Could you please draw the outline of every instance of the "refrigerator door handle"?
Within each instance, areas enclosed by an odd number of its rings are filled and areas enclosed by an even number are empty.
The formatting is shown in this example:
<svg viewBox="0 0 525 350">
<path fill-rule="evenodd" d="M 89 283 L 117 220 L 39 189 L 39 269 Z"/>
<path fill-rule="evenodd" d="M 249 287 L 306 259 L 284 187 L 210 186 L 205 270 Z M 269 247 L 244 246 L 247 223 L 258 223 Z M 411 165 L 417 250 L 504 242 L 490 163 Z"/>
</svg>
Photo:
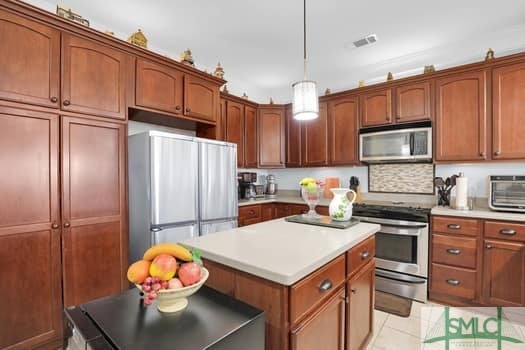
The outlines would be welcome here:
<svg viewBox="0 0 525 350">
<path fill-rule="evenodd" d="M 158 232 L 162 230 L 162 228 L 160 227 L 152 227 L 151 230 L 153 232 Z"/>
</svg>

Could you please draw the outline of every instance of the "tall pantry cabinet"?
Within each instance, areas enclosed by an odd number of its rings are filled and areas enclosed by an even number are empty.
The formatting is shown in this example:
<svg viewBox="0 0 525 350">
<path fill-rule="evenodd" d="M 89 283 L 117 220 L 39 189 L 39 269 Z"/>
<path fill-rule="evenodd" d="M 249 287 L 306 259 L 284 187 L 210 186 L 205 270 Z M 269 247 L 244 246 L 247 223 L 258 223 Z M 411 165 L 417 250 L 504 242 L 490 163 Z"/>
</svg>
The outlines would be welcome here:
<svg viewBox="0 0 525 350">
<path fill-rule="evenodd" d="M 64 306 L 74 305 L 103 296 L 118 293 L 128 288 L 125 273 L 128 263 L 126 157 L 126 94 L 130 57 L 121 51 L 85 38 L 76 37 L 9 11 L 0 3 L 0 32 L 9 34 L 0 55 L 0 219 L 0 262 L 3 284 L 0 294 L 0 349 L 57 348 L 61 346 L 63 329 L 62 310 Z"/>
</svg>

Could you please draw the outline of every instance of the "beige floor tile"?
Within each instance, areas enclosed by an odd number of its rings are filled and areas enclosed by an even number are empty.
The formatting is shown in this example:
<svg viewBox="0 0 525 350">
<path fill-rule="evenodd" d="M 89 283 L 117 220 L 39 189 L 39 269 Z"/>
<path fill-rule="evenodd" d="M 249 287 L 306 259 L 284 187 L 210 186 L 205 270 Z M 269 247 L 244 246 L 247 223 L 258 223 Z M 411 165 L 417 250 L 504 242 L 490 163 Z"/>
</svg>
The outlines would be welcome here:
<svg viewBox="0 0 525 350">
<path fill-rule="evenodd" d="M 421 319 L 418 317 L 411 317 L 413 316 L 407 318 L 401 317 L 394 315 L 389 315 L 385 323 L 385 327 L 387 327 L 401 331 L 407 333 L 416 337 L 421 337 Z"/>
<path fill-rule="evenodd" d="M 372 349 L 377 350 L 420 350 L 421 346 L 421 342 L 419 337 L 416 337 L 404 332 L 399 331 L 395 329 L 388 327 L 385 325 L 382 329 L 380 333 L 376 338 L 372 345 Z"/>
</svg>

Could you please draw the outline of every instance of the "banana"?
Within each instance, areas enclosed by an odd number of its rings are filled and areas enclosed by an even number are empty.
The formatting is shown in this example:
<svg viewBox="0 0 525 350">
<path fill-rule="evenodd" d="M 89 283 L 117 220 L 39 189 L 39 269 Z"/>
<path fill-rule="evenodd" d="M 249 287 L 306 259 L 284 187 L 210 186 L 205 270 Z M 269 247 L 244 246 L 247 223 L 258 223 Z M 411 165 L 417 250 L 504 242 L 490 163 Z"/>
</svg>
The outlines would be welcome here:
<svg viewBox="0 0 525 350">
<path fill-rule="evenodd" d="M 315 178 L 307 177 L 308 178 L 303 178 L 300 182 L 299 184 L 302 186 L 308 185 L 310 183 L 315 183 L 316 181 L 316 179 Z"/>
<path fill-rule="evenodd" d="M 185 261 L 192 261 L 193 259 L 192 255 L 190 251 L 184 247 L 178 244 L 170 243 L 163 243 L 150 247 L 144 254 L 143 259 L 145 260 L 152 261 L 157 255 L 162 254 L 167 254 L 171 255 L 180 260 Z"/>
</svg>

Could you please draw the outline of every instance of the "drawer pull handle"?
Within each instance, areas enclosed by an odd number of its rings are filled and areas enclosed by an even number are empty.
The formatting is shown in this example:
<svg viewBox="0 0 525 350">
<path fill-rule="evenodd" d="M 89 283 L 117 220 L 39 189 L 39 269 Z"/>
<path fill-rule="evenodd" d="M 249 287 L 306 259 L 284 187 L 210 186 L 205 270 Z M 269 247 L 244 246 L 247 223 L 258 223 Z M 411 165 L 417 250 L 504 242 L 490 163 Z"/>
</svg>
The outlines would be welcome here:
<svg viewBox="0 0 525 350">
<path fill-rule="evenodd" d="M 488 244 L 484 247 L 487 249 L 492 249 L 492 245 Z"/>
<path fill-rule="evenodd" d="M 446 250 L 447 252 L 447 253 L 455 255 L 459 255 L 461 252 L 461 250 L 460 249 L 456 249 L 450 248 Z"/>
<path fill-rule="evenodd" d="M 460 281 L 455 279 L 447 279 L 446 282 L 451 285 L 456 286 L 460 284 Z"/>
<path fill-rule="evenodd" d="M 255 213 L 255 211 L 253 210 L 251 210 L 247 213 L 250 215 L 254 215 Z"/>
<path fill-rule="evenodd" d="M 329 279 L 324 279 L 326 280 L 322 281 L 319 287 L 319 291 L 321 292 L 325 292 L 331 289 L 333 285 L 332 286 L 332 281 Z"/>
<path fill-rule="evenodd" d="M 360 255 L 362 260 L 363 260 L 367 259 L 370 255 L 371 254 L 367 251 L 363 252 L 361 252 Z"/>
<path fill-rule="evenodd" d="M 507 235 L 511 236 L 516 234 L 516 231 L 512 229 L 502 229 L 498 232 L 500 232 L 500 234 Z"/>
<path fill-rule="evenodd" d="M 456 230 L 461 228 L 461 225 L 457 224 L 448 224 L 448 226 L 446 226 L 450 229 L 452 229 Z"/>
</svg>

